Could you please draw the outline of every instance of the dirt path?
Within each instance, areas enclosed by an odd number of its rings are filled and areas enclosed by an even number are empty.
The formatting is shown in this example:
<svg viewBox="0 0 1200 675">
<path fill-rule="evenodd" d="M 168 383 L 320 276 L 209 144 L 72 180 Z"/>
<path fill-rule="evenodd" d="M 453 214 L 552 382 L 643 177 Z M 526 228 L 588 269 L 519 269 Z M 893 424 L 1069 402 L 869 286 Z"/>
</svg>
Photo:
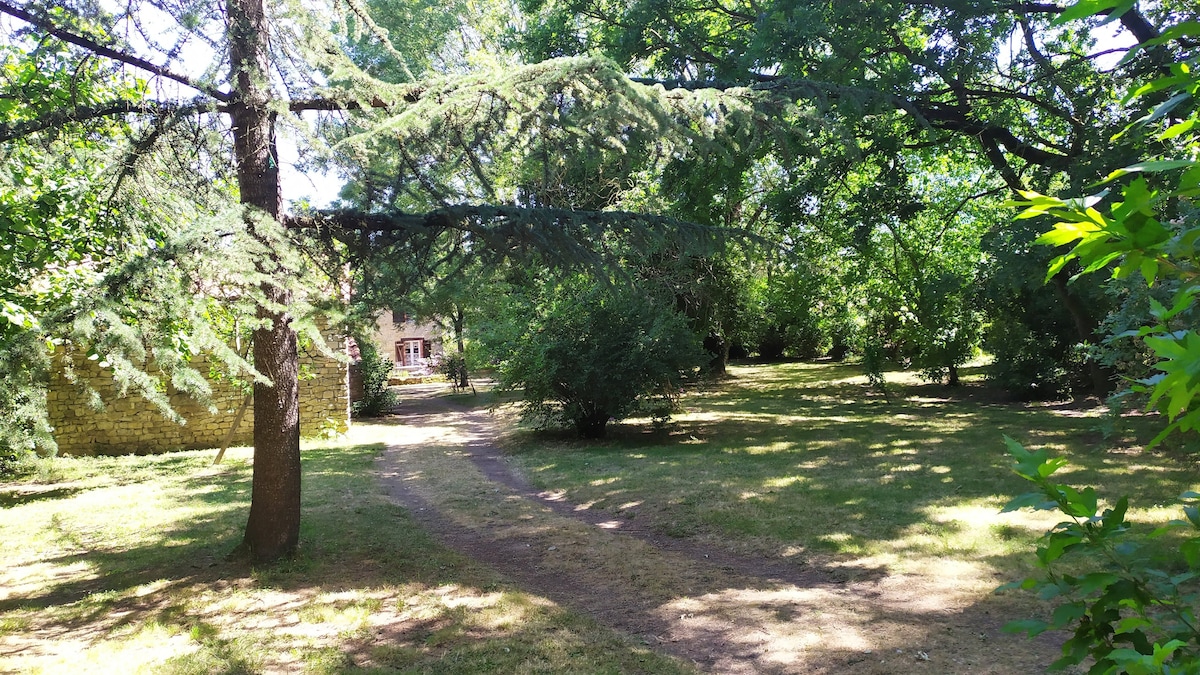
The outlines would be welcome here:
<svg viewBox="0 0 1200 675">
<path fill-rule="evenodd" d="M 1035 673 L 1057 656 L 1052 640 L 1032 642 L 999 632 L 1008 617 L 992 616 L 979 602 L 980 588 L 963 588 L 951 575 L 903 576 L 849 567 L 807 567 L 787 560 L 740 556 L 693 540 L 664 537 L 643 519 L 620 519 L 565 500 L 561 494 L 538 491 L 514 471 L 493 443 L 496 422 L 488 412 L 460 409 L 431 387 L 407 394 L 400 411 L 386 427 L 370 426 L 365 432 L 388 444 L 377 465 L 384 489 L 446 544 L 502 573 L 523 588 L 588 615 L 651 646 L 687 660 L 703 671 L 725 673 Z"/>
</svg>

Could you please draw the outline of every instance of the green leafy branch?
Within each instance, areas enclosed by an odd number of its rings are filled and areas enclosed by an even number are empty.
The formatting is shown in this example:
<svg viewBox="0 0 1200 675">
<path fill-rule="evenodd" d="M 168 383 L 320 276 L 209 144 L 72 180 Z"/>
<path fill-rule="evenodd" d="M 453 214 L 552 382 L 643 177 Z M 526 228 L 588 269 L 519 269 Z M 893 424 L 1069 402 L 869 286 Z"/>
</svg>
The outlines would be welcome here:
<svg viewBox="0 0 1200 675">
<path fill-rule="evenodd" d="M 1194 608 L 1200 597 L 1196 574 L 1200 569 L 1200 493 L 1186 492 L 1181 498 L 1186 519 L 1175 520 L 1149 535 L 1156 538 L 1175 528 L 1186 527 L 1193 533 L 1179 546 L 1184 572 L 1148 565 L 1149 553 L 1145 544 L 1129 536 L 1132 528 L 1126 518 L 1128 499 L 1122 496 L 1113 507 L 1101 510 L 1097 493 L 1092 487 L 1081 490 L 1051 480 L 1053 475 L 1068 464 L 1065 459 L 1050 456 L 1046 450 L 1030 451 L 1011 438 L 1005 437 L 1015 472 L 1039 488 L 1012 500 L 1003 509 L 1004 513 L 1024 508 L 1058 511 L 1068 517 L 1044 535 L 1037 549 L 1037 567 L 1044 573 L 1003 587 L 1036 591 L 1044 600 L 1061 599 L 1049 621 L 1032 619 L 1008 623 L 1006 630 L 1035 636 L 1047 630 L 1074 628 L 1073 635 L 1063 645 L 1063 657 L 1050 666 L 1053 670 L 1079 664 L 1090 655 L 1097 660 L 1088 673 L 1200 673 L 1200 637 Z M 1061 567 L 1088 569 L 1083 574 L 1060 571 Z"/>
<path fill-rule="evenodd" d="M 1022 191 L 1020 200 L 1009 203 L 1023 209 L 1018 218 L 1053 217 L 1053 229 L 1039 237 L 1038 244 L 1073 247 L 1053 260 L 1046 275 L 1048 280 L 1076 260 L 1082 269 L 1077 276 L 1111 268 L 1114 278 L 1126 278 L 1138 272 L 1149 286 L 1168 278 L 1180 283 L 1169 307 L 1152 300 L 1152 322 L 1138 330 L 1115 337 L 1139 336 L 1158 359 L 1156 375 L 1134 382 L 1134 390 L 1149 393 L 1149 407 L 1162 410 L 1170 423 L 1150 444 L 1157 444 L 1173 431 L 1200 430 L 1200 332 L 1178 320 L 1196 308 L 1200 291 L 1200 223 L 1193 202 L 1200 193 L 1200 115 L 1195 104 L 1200 95 L 1200 58 L 1194 57 L 1171 65 L 1169 73 L 1131 91 L 1124 102 L 1170 94 L 1121 133 L 1153 131 L 1156 144 L 1169 148 L 1169 155 L 1140 162 L 1115 170 L 1101 182 L 1102 192 L 1083 198 L 1065 199 Z M 1190 21 L 1166 29 L 1158 39 L 1139 45 L 1143 49 L 1170 41 L 1200 37 L 1200 22 Z M 1116 189 L 1120 193 L 1103 212 L 1101 208 Z M 1133 176 L 1125 185 L 1110 187 Z"/>
<path fill-rule="evenodd" d="M 1200 335 L 1192 323 L 1200 296 L 1200 219 L 1192 201 L 1200 194 L 1200 117 L 1195 103 L 1200 96 L 1199 56 L 1178 59 L 1163 75 L 1131 91 L 1122 103 L 1146 100 L 1145 112 L 1117 136 L 1146 133 L 1163 154 L 1113 171 L 1098 186 L 1100 193 L 1069 200 L 1026 191 L 1010 205 L 1023 209 L 1018 218 L 1053 218 L 1053 229 L 1038 238 L 1040 244 L 1072 247 L 1050 263 L 1047 281 L 1075 261 L 1081 269 L 1077 276 L 1107 269 L 1118 279 L 1140 274 L 1148 286 L 1167 279 L 1178 285 L 1169 306 L 1153 299 L 1146 325 L 1115 337 L 1138 336 L 1157 359 L 1155 375 L 1135 381 L 1132 388 L 1149 394 L 1148 408 L 1162 410 L 1169 422 L 1149 445 L 1160 443 L 1171 432 L 1200 430 Z M 1049 621 L 1030 620 L 1011 623 L 1009 629 L 1034 635 L 1049 629 L 1075 628 L 1054 668 L 1078 664 L 1090 656 L 1096 660 L 1088 673 L 1200 673 L 1200 636 L 1195 611 L 1200 595 L 1197 582 L 1200 559 L 1200 494 L 1191 491 L 1182 496 L 1185 519 L 1173 520 L 1150 535 L 1155 538 L 1177 527 L 1189 528 L 1190 535 L 1166 561 L 1154 561 L 1140 538 L 1130 537 L 1127 496 L 1101 512 L 1094 488 L 1078 489 L 1052 481 L 1052 476 L 1067 463 L 1043 450 L 1031 452 L 1006 437 L 1015 472 L 1038 487 L 1038 491 L 1015 498 L 1004 511 L 1027 507 L 1056 510 L 1069 517 L 1045 534 L 1037 550 L 1037 565 L 1044 573 L 1011 586 L 1038 591 L 1043 599 L 1062 599 Z M 1164 47 L 1168 42 L 1191 45 L 1200 34 L 1200 21 L 1184 21 L 1139 44 L 1130 54 Z M 1127 0 L 1082 0 L 1065 13 L 1059 22 L 1105 12 L 1116 18 L 1134 4 Z M 1061 571 L 1067 565 L 1088 570 L 1083 575 Z"/>
</svg>

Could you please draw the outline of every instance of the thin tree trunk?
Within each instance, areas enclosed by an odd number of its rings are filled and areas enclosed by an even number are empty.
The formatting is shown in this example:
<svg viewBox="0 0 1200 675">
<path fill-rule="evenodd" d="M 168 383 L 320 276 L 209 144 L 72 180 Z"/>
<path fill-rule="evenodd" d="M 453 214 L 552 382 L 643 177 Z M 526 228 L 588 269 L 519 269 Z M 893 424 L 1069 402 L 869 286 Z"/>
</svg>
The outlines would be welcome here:
<svg viewBox="0 0 1200 675">
<path fill-rule="evenodd" d="M 1096 339 L 1095 332 L 1098 326 L 1079 300 L 1070 291 L 1067 281 L 1067 275 L 1065 271 L 1061 271 L 1053 277 L 1054 285 L 1071 317 L 1081 342 L 1091 342 Z M 1100 397 L 1108 395 L 1114 388 L 1114 378 L 1112 372 L 1092 358 L 1088 358 L 1086 363 L 1094 394 Z"/>
<path fill-rule="evenodd" d="M 471 386 L 469 380 L 465 357 L 464 326 L 464 313 L 462 307 L 456 304 L 454 307 L 453 328 L 460 365 L 458 376 L 458 388 L 464 390 Z"/>
<path fill-rule="evenodd" d="M 287 313 L 273 308 L 286 308 L 292 300 L 285 278 L 262 286 L 267 305 L 258 310 L 259 319 L 266 319 L 266 325 L 254 331 L 253 353 L 255 368 L 269 379 L 271 384 L 254 384 L 254 459 L 251 508 L 240 552 L 257 562 L 268 562 L 294 553 L 298 543 L 300 512 L 300 472 L 297 338 Z M 263 0 L 227 0 L 231 63 L 238 96 L 230 111 L 241 202 L 250 208 L 247 215 L 253 233 L 256 228 L 249 212 L 257 211 L 279 222 L 281 211 L 281 188 L 274 140 L 274 118 L 268 106 L 269 56 L 267 21 Z M 272 272 L 272 260 L 263 260 L 259 272 Z"/>
</svg>

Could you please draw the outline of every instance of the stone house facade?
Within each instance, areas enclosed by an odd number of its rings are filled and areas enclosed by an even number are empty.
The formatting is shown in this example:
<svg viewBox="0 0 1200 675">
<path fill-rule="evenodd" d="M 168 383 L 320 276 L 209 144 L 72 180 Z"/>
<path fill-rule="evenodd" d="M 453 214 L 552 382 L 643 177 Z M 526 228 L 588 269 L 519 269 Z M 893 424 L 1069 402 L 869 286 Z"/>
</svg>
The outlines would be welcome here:
<svg viewBox="0 0 1200 675">
<path fill-rule="evenodd" d="M 418 322 L 411 316 L 386 310 L 376 320 L 377 329 L 375 336 L 376 346 L 380 354 L 393 360 L 395 370 L 402 376 L 421 375 L 429 374 L 437 368 L 443 354 L 442 339 L 442 328 L 433 321 Z"/>
</svg>

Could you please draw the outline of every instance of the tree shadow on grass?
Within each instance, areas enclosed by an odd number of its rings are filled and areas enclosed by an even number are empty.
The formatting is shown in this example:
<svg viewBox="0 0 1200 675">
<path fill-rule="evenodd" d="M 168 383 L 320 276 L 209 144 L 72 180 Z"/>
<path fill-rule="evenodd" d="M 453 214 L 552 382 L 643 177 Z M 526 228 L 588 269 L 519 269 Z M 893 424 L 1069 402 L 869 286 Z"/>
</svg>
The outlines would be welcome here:
<svg viewBox="0 0 1200 675">
<path fill-rule="evenodd" d="M 30 592 L 11 592 L 0 603 L 0 612 L 24 609 L 37 609 L 91 602 L 95 607 L 69 619 L 70 625 L 92 621 L 109 604 L 104 598 L 121 598 L 137 587 L 163 581 L 166 588 L 213 581 L 229 574 L 244 575 L 249 569 L 224 562 L 224 557 L 236 543 L 237 524 L 248 508 L 249 478 L 232 476 L 230 481 L 214 482 L 211 475 L 204 478 L 185 478 L 166 485 L 163 489 L 173 496 L 181 508 L 196 515 L 174 522 L 151 533 L 142 532 L 137 536 L 141 543 L 130 547 L 119 540 L 106 540 L 104 532 L 88 527 L 81 529 L 70 523 L 70 513 L 88 507 L 74 504 L 70 498 L 75 496 L 86 497 L 89 492 L 132 485 L 140 481 L 128 476 L 89 489 L 73 488 L 47 501 L 61 501 L 61 509 L 50 515 L 47 527 L 62 544 L 54 549 L 67 548 L 67 552 L 40 558 L 39 564 L 74 571 L 61 573 L 45 580 Z M 136 503 L 128 503 L 113 511 L 113 519 L 119 519 L 121 509 L 135 510 L 143 507 Z"/>
<path fill-rule="evenodd" d="M 1141 460 L 1153 468 L 1129 470 L 1129 448 L 1115 448 L 1092 429 L 1096 420 L 1077 415 L 1077 407 L 1035 406 L 945 396 L 948 388 L 923 385 L 899 387 L 897 401 L 863 401 L 866 386 L 849 380 L 848 366 L 813 367 L 791 363 L 728 383 L 706 394 L 666 432 L 650 432 L 641 424 L 616 425 L 609 440 L 599 443 L 524 435 L 511 445 L 525 471 L 539 488 L 560 491 L 565 500 L 615 517 L 647 522 L 664 534 L 750 541 L 761 552 L 801 548 L 804 555 L 841 560 L 884 551 L 892 555 L 935 555 L 944 547 L 947 555 L 975 556 L 969 528 L 982 528 L 976 538 L 1012 539 L 1011 553 L 987 561 L 995 570 L 1026 570 L 1038 528 L 1017 531 L 993 518 L 1003 503 L 1031 488 L 1011 471 L 1002 436 L 1009 435 L 1032 447 L 1048 446 L 1073 461 L 1063 477 L 1075 485 L 1101 485 L 1110 496 L 1149 491 L 1149 503 L 1169 500 L 1191 484 L 1195 466 L 1147 452 Z M 1153 470 L 1154 481 L 1145 481 L 1147 470 Z"/>
<path fill-rule="evenodd" d="M 402 510 L 379 494 L 371 470 L 380 446 L 310 448 L 303 451 L 304 477 L 301 547 L 296 557 L 273 566 L 255 569 L 224 559 L 239 541 L 248 505 L 249 474 L 246 466 L 229 466 L 215 475 L 197 463 L 192 475 L 176 466 L 176 479 L 161 484 L 178 506 L 179 517 L 139 536 L 135 545 L 101 531 L 76 531 L 69 552 L 48 555 L 35 564 L 52 570 L 36 587 L 14 588 L 0 603 L 0 618 L 20 617 L 24 635 L 12 642 L 13 627 L 0 632 L 0 657 L 14 657 L 33 649 L 53 653 L 53 644 L 68 641 L 94 646 L 119 641 L 157 624 L 189 637 L 193 648 L 158 665 L 156 672 L 258 672 L 280 654 L 323 672 L 352 672 L 364 665 L 388 670 L 403 661 L 421 671 L 451 656 L 470 672 L 478 672 L 477 663 L 510 663 L 517 657 L 571 665 L 571 641 L 591 642 L 601 670 L 612 671 L 614 661 L 627 673 L 648 657 L 654 671 L 672 672 L 677 668 L 660 657 L 596 630 L 554 608 L 540 605 L 525 614 L 529 622 L 489 628 L 469 613 L 453 612 L 430 619 L 402 614 L 405 594 L 447 589 L 468 597 L 486 597 L 504 586 L 500 578 L 438 544 Z M 386 615 L 383 624 L 374 628 L 326 627 L 322 612 L 336 615 L 345 602 L 334 598 L 346 593 L 393 598 L 369 611 Z M 87 492 L 46 498 L 64 513 L 83 507 Z M 289 636 L 298 615 L 301 635 L 313 625 L 329 633 L 321 639 Z M 265 622 L 279 625 L 274 629 L 253 628 Z M 216 600 L 196 602 L 197 596 L 215 596 Z"/>
<path fill-rule="evenodd" d="M 585 442 L 554 434 L 518 434 L 509 445 L 540 489 L 532 494 L 580 520 L 617 532 L 642 533 L 645 527 L 687 541 L 699 538 L 762 551 L 761 541 L 774 542 L 776 556 L 789 547 L 814 575 L 762 575 L 757 580 L 716 575 L 701 581 L 679 578 L 686 596 L 709 598 L 701 612 L 669 602 L 658 606 L 652 589 L 626 588 L 644 601 L 625 608 L 633 615 L 667 614 L 672 630 L 687 630 L 687 620 L 721 624 L 737 606 L 751 614 L 765 611 L 821 626 L 824 605 L 811 595 L 860 603 L 861 624 L 826 623 L 817 633 L 859 636 L 861 644 L 887 645 L 886 654 L 835 646 L 824 648 L 819 666 L 805 661 L 804 672 L 1032 672 L 1055 658 L 1057 636 L 1047 635 L 1033 643 L 998 633 L 1003 622 L 1041 610 L 1032 600 L 988 597 L 987 589 L 1020 575 L 1004 576 L 1026 567 L 1038 529 L 989 520 L 1005 500 L 1028 489 L 1010 470 L 1001 436 L 1007 433 L 1031 445 L 1051 445 L 1076 459 L 1073 481 L 1135 487 L 1139 484 L 1088 427 L 1093 422 L 1078 415 L 1081 406 L 1027 406 L 1001 401 L 981 388 L 955 389 L 933 385 L 897 385 L 898 399 L 890 403 L 872 397 L 849 366 L 816 369 L 791 364 L 778 371 L 710 386 L 699 403 L 668 432 L 650 432 L 639 424 L 617 425 L 605 443 Z M 738 645 L 728 631 L 697 629 L 689 640 L 721 646 L 730 652 L 692 659 L 721 673 L 749 665 L 754 672 L 802 672 L 778 664 L 779 648 L 768 656 L 750 640 Z M 948 578 L 906 588 L 916 576 L 897 575 L 882 565 L 856 564 L 869 553 L 915 558 L 944 571 Z M 1165 493 L 1190 479 L 1190 468 L 1155 461 Z M 955 595 L 955 577 L 965 565 L 981 565 L 969 593 L 981 599 L 965 602 Z M 560 575 L 579 586 L 602 586 L 599 582 L 550 569 L 527 583 L 546 584 L 545 575 Z M 503 549 L 519 569 L 535 567 L 540 558 L 524 559 L 516 547 Z M 580 593 L 557 588 L 563 602 L 581 602 Z M 1008 549 L 972 542 L 971 538 L 1012 542 Z M 790 634 L 799 643 L 816 637 L 801 630 Z M 669 553 L 683 550 L 659 538 L 656 542 Z M 887 623 L 886 637 L 866 637 Z M 799 590 L 786 588 L 788 577 L 799 582 Z M 561 544 L 561 534 L 539 542 Z M 510 532 L 495 540 L 501 549 Z M 772 629 L 775 642 L 786 639 Z M 546 536 L 531 529 L 527 537 Z"/>
<path fill-rule="evenodd" d="M 75 494 L 85 489 L 79 486 L 45 487 L 34 487 L 18 486 L 0 492 L 0 508 L 9 508 L 44 500 L 52 500 L 61 499 Z"/>
</svg>

